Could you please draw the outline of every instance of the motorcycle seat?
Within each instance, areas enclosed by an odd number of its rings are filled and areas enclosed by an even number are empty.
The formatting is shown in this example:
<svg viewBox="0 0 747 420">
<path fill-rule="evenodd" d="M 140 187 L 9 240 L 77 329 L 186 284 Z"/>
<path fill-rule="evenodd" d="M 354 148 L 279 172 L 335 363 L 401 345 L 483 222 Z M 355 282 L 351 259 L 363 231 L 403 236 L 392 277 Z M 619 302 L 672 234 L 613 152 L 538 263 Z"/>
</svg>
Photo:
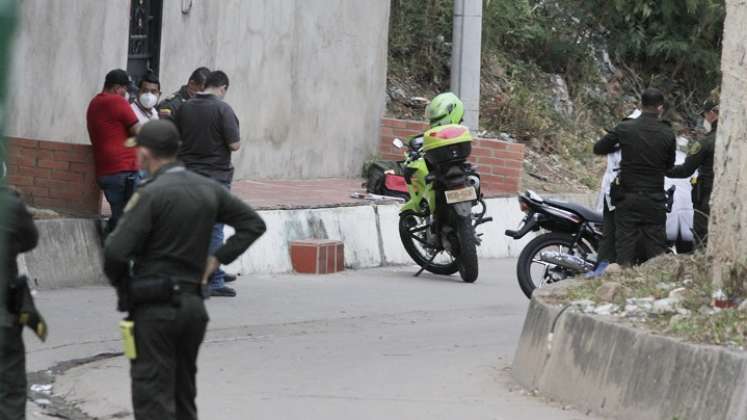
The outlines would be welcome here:
<svg viewBox="0 0 747 420">
<path fill-rule="evenodd" d="M 597 212 L 590 209 L 584 206 L 578 204 L 545 199 L 544 201 L 545 203 L 557 208 L 575 213 L 579 215 L 589 222 L 596 223 L 603 223 L 603 217 L 602 213 Z"/>
</svg>

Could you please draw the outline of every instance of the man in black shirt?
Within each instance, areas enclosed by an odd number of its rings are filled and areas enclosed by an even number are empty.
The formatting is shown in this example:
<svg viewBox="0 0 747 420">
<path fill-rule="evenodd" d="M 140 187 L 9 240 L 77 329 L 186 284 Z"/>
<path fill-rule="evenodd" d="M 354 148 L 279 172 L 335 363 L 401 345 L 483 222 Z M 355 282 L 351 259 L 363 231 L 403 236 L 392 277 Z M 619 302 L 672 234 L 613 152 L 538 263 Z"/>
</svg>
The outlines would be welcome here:
<svg viewBox="0 0 747 420">
<path fill-rule="evenodd" d="M 205 86 L 205 90 L 183 104 L 176 116 L 176 122 L 182 136 L 182 146 L 179 152 L 179 158 L 189 170 L 215 180 L 230 189 L 234 169 L 231 162 L 231 153 L 239 150 L 240 144 L 239 121 L 231 106 L 223 101 L 229 86 L 228 76 L 223 71 L 214 71 L 208 75 Z M 225 285 L 226 275 L 222 270 L 217 270 L 210 279 L 211 296 L 236 296 L 235 290 Z M 211 253 L 223 245 L 223 224 L 214 225 L 210 246 Z"/>
<path fill-rule="evenodd" d="M 662 92 L 657 89 L 648 88 L 642 94 L 642 114 L 640 118 L 622 122 L 594 145 L 594 154 L 607 155 L 619 146 L 622 156 L 615 194 L 616 218 L 616 248 L 618 263 L 624 266 L 630 266 L 636 263 L 643 262 L 666 251 L 666 195 L 664 191 L 664 179 L 666 172 L 674 166 L 676 149 L 676 138 L 670 126 L 659 119 L 664 107 L 664 97 Z"/>
</svg>

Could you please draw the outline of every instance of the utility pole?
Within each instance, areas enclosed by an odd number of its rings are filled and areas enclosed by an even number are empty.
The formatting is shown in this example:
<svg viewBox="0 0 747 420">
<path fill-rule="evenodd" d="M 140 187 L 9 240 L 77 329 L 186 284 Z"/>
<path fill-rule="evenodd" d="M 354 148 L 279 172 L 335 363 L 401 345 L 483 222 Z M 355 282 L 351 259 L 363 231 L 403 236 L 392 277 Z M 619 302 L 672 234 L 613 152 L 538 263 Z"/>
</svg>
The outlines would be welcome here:
<svg viewBox="0 0 747 420">
<path fill-rule="evenodd" d="M 479 129 L 480 87 L 482 18 L 483 0 L 454 0 L 454 16 L 452 44 L 451 77 L 451 90 L 461 98 L 465 106 L 465 112 L 464 123 L 471 129 L 475 130 Z"/>
</svg>

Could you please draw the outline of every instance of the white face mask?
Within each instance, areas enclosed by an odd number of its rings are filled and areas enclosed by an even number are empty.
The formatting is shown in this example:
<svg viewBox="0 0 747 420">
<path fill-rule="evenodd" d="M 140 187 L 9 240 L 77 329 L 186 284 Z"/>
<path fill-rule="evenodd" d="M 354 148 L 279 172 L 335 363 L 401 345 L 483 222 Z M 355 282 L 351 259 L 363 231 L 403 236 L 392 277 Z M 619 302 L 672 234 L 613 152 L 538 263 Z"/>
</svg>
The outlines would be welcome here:
<svg viewBox="0 0 747 420">
<path fill-rule="evenodd" d="M 140 95 L 139 100 L 140 104 L 146 109 L 151 109 L 157 104 L 158 98 L 155 94 L 148 92 L 147 92 Z"/>
<path fill-rule="evenodd" d="M 704 119 L 703 124 L 704 129 L 705 133 L 710 133 L 712 129 L 712 124 L 706 119 Z"/>
</svg>

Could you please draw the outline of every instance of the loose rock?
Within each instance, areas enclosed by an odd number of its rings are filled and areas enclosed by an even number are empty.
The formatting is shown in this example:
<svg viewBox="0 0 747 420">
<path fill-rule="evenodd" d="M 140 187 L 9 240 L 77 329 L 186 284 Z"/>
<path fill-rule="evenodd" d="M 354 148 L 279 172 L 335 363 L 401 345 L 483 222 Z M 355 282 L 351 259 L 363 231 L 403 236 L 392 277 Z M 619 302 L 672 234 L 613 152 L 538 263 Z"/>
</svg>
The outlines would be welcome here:
<svg viewBox="0 0 747 420">
<path fill-rule="evenodd" d="M 665 299 L 656 300 L 653 305 L 653 313 L 660 315 L 676 313 L 676 308 L 677 302 L 671 299 L 667 298 Z"/>
<path fill-rule="evenodd" d="M 600 301 L 607 302 L 612 302 L 619 296 L 624 293 L 623 287 L 620 283 L 614 282 L 608 282 L 603 284 L 596 290 L 595 295 Z"/>
<path fill-rule="evenodd" d="M 687 295 L 688 291 L 685 287 L 681 287 L 670 291 L 669 296 L 668 294 L 668 299 L 678 302 L 680 302 L 684 301 Z"/>
<path fill-rule="evenodd" d="M 606 305 L 601 305 L 595 308 L 594 310 L 594 314 L 606 316 L 612 315 L 618 309 L 617 305 L 611 304 L 604 304 Z"/>
</svg>

